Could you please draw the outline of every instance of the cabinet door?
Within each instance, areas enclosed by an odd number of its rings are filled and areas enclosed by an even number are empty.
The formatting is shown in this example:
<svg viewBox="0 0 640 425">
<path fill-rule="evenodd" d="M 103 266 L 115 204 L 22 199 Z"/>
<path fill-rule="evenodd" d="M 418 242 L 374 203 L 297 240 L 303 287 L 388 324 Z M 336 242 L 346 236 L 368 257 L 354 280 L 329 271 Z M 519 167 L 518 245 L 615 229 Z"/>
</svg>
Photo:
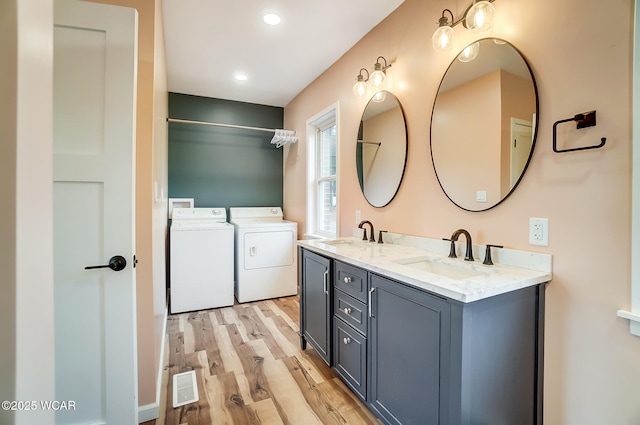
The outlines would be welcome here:
<svg viewBox="0 0 640 425">
<path fill-rule="evenodd" d="M 334 316 L 334 345 L 333 345 L 335 369 L 347 384 L 364 400 L 366 400 L 366 338 L 358 332 L 338 318 Z"/>
<path fill-rule="evenodd" d="M 370 318 L 369 339 L 370 372 L 369 402 L 371 407 L 390 424 L 409 424 L 431 425 L 440 423 L 441 410 L 445 407 L 440 390 L 440 379 L 448 379 L 448 368 L 450 324 L 450 305 L 443 299 L 376 275 L 370 274 Z"/>
<path fill-rule="evenodd" d="M 300 252 L 301 262 L 300 268 L 301 288 L 301 318 L 302 348 L 308 341 L 321 356 L 327 364 L 331 365 L 331 351 L 330 347 L 331 335 L 331 299 L 330 295 L 331 287 L 331 260 L 319 255 L 301 248 Z"/>
</svg>

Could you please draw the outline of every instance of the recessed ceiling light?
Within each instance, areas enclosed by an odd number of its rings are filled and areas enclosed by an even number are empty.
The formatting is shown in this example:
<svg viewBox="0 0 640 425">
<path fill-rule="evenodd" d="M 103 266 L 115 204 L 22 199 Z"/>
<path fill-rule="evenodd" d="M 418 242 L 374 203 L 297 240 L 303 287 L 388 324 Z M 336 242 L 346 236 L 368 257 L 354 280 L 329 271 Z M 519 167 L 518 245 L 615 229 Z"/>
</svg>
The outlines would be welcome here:
<svg viewBox="0 0 640 425">
<path fill-rule="evenodd" d="M 247 75 L 243 74 L 237 74 L 233 77 L 238 81 L 246 81 L 248 79 Z"/>
<path fill-rule="evenodd" d="M 264 22 L 270 25 L 278 25 L 281 21 L 281 19 L 279 15 L 272 13 L 268 13 L 263 16 Z"/>
</svg>

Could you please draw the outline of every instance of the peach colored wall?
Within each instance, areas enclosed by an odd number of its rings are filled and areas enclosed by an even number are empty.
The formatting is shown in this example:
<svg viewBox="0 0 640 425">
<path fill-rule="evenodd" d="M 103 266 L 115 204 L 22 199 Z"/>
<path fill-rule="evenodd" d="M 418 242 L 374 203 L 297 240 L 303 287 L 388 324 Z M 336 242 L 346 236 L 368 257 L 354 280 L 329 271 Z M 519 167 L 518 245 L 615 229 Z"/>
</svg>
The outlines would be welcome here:
<svg viewBox="0 0 640 425">
<path fill-rule="evenodd" d="M 158 6 L 161 0 L 90 0 L 97 2 L 135 8 L 138 12 L 138 70 L 136 142 L 136 256 L 139 262 L 136 268 L 137 302 L 138 366 L 138 384 L 139 406 L 156 403 L 156 396 L 163 326 L 164 311 L 166 307 L 166 290 L 164 244 L 166 233 L 166 222 L 167 200 L 159 198 L 161 192 L 167 193 L 167 144 L 166 121 L 168 107 L 162 20 Z M 157 182 L 158 199 L 156 200 L 155 182 Z M 157 20 L 161 28 L 156 29 Z"/>
<path fill-rule="evenodd" d="M 306 120 L 334 102 L 340 102 L 339 194 L 340 235 L 349 235 L 354 225 L 354 210 L 358 210 L 377 227 L 396 232 L 436 238 L 446 237 L 459 227 L 469 229 L 476 244 L 497 243 L 512 248 L 553 254 L 554 278 L 547 290 L 545 347 L 544 420 L 545 425 L 565 425 L 640 424 L 640 408 L 637 389 L 640 379 L 640 338 L 629 334 L 629 321 L 616 317 L 616 309 L 630 307 L 631 159 L 631 68 L 633 3 L 628 1 L 603 2 L 594 0 L 539 1 L 517 0 L 495 2 L 496 20 L 488 35 L 503 38 L 514 44 L 530 62 L 539 90 L 539 134 L 532 161 L 519 186 L 505 202 L 488 211 L 473 213 L 456 208 L 442 193 L 431 165 L 429 149 L 429 119 L 438 85 L 454 54 L 435 54 L 429 43 L 443 8 L 451 8 L 457 18 L 470 2 L 408 0 L 285 107 L 285 127 L 297 130 L 302 142 L 285 148 L 285 211 L 287 218 L 298 221 L 302 231 L 305 222 Z M 407 116 L 409 135 L 409 157 L 404 181 L 395 200 L 387 207 L 375 209 L 363 199 L 354 170 L 356 134 L 365 102 L 354 99 L 351 89 L 360 68 L 371 66 L 379 54 L 394 62 L 388 73 L 387 87 L 398 96 Z M 553 122 L 595 108 L 598 112 L 598 127 L 575 131 L 562 131 L 560 143 L 573 146 L 588 145 L 605 135 L 609 139 L 604 149 L 564 154 L 553 154 L 551 139 Z M 549 247 L 536 247 L 528 244 L 528 217 L 549 217 Z M 458 25 L 459 47 L 475 40 L 475 36 Z"/>
</svg>

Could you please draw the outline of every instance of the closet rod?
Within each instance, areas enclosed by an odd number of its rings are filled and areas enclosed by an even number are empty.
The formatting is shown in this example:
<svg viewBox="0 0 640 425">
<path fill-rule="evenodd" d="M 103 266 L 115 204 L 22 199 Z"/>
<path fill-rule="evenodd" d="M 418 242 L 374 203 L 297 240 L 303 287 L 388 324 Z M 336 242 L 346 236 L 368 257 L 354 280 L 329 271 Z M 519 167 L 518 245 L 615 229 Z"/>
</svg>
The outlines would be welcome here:
<svg viewBox="0 0 640 425">
<path fill-rule="evenodd" d="M 232 128 L 252 130 L 268 132 L 276 132 L 276 129 L 269 129 L 265 128 L 237 125 L 217 123 L 206 122 L 200 121 L 187 120 L 171 118 L 167 118 L 167 122 L 172 122 L 188 124 L 196 124 L 212 126 Z"/>
</svg>

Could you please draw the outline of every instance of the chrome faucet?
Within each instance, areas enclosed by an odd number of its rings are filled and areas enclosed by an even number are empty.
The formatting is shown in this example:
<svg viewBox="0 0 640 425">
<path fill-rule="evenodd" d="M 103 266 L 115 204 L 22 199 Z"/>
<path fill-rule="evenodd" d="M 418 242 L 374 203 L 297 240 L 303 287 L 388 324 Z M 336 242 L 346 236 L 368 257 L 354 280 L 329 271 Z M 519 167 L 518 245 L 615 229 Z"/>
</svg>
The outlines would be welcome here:
<svg viewBox="0 0 640 425">
<path fill-rule="evenodd" d="M 375 242 L 374 226 L 371 222 L 367 220 L 364 220 L 359 223 L 358 228 L 365 230 L 364 231 L 363 240 L 367 241 L 367 235 L 366 228 L 364 228 L 365 223 L 370 225 L 370 233 L 371 235 L 369 239 L 370 242 Z"/>
<path fill-rule="evenodd" d="M 472 240 L 470 235 L 468 231 L 464 229 L 457 229 L 452 235 L 450 239 L 444 239 L 451 242 L 451 247 L 449 257 L 454 258 L 456 257 L 455 248 L 455 243 L 458 239 L 461 234 L 465 235 L 466 240 L 466 244 L 465 261 L 474 261 L 472 250 Z"/>
</svg>

